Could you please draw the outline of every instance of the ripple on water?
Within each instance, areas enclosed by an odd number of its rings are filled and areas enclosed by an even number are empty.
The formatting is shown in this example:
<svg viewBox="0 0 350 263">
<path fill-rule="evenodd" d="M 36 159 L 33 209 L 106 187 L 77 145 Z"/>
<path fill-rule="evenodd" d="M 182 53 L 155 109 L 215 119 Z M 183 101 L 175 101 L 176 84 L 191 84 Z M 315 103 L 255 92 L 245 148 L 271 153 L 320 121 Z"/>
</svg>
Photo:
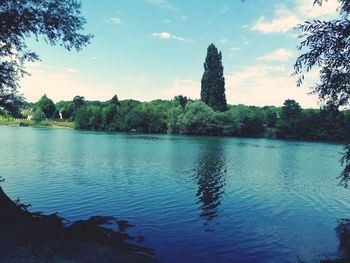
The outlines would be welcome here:
<svg viewBox="0 0 350 263">
<path fill-rule="evenodd" d="M 146 239 L 146 245 L 156 248 L 158 258 L 166 262 L 280 262 L 313 261 L 326 255 L 334 255 L 337 251 L 338 240 L 334 230 L 337 225 L 337 220 L 348 216 L 350 192 L 337 186 L 335 178 L 340 172 L 338 153 L 342 151 L 342 146 L 328 144 L 256 139 L 178 136 L 101 133 L 9 127 L 0 126 L 0 175 L 7 179 L 3 185 L 7 193 L 13 198 L 20 196 L 24 202 L 33 204 L 33 209 L 49 213 L 58 211 L 68 219 L 75 220 L 98 214 L 111 215 L 130 220 L 136 227 L 131 231 L 142 232 Z"/>
</svg>

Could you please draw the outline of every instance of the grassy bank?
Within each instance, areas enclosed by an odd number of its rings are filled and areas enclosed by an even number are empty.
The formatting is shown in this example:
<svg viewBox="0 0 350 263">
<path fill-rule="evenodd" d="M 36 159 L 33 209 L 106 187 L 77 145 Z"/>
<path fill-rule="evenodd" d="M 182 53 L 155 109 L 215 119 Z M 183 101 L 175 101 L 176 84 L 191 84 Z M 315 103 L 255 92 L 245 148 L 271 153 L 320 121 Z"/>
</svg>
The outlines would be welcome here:
<svg viewBox="0 0 350 263">
<path fill-rule="evenodd" d="M 74 129 L 75 127 L 74 122 L 68 121 L 51 120 L 43 121 L 38 123 L 32 120 L 13 119 L 13 118 L 0 117 L 0 125 L 4 125 L 23 126 L 37 127 L 46 128 L 61 128 Z"/>
</svg>

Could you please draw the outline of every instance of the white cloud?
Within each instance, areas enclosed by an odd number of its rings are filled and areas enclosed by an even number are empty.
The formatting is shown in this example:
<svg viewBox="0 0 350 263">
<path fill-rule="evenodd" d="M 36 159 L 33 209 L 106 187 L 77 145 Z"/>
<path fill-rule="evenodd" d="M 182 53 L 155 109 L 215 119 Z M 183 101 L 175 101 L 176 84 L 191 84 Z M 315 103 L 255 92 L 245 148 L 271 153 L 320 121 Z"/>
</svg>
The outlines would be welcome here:
<svg viewBox="0 0 350 263">
<path fill-rule="evenodd" d="M 234 47 L 230 48 L 230 51 L 235 52 L 237 52 L 241 50 L 241 48 L 237 47 Z"/>
<path fill-rule="evenodd" d="M 336 17 L 339 4 L 337 0 L 324 1 L 322 5 L 313 5 L 313 0 L 294 0 L 294 8 L 289 9 L 285 6 L 276 6 L 273 18 L 269 19 L 263 16 L 262 16 L 254 23 L 248 27 L 253 31 L 258 31 L 264 33 L 285 33 L 297 25 L 307 20 L 312 19 L 328 19 L 334 17 Z M 242 27 L 247 29 L 247 24 Z"/>
<path fill-rule="evenodd" d="M 201 85 L 199 81 L 195 81 L 191 79 L 175 79 L 172 84 L 171 87 L 163 92 L 163 97 L 167 99 L 173 98 L 174 96 L 179 95 L 183 95 L 191 98 L 192 99 L 198 99 L 200 96 L 200 89 Z"/>
<path fill-rule="evenodd" d="M 296 9 L 297 13 L 301 15 L 304 19 L 313 18 L 328 18 L 333 17 L 337 15 L 337 9 L 339 6 L 339 4 L 337 0 L 332 0 L 324 1 L 322 5 L 322 6 L 317 5 L 317 4 L 313 5 L 313 1 L 307 0 L 296 0 Z"/>
<path fill-rule="evenodd" d="M 317 107 L 317 97 L 314 95 L 308 95 L 304 87 L 311 83 L 314 83 L 317 77 L 317 74 L 309 74 L 307 79 L 308 81 L 303 87 L 299 88 L 296 87 L 295 80 L 290 75 L 289 67 L 279 66 L 253 65 L 238 71 L 233 72 L 225 76 L 226 80 L 226 93 L 228 102 L 235 104 L 258 105 L 258 106 L 271 105 L 282 105 L 285 100 L 289 98 L 297 101 L 304 107 Z"/>
<path fill-rule="evenodd" d="M 106 22 L 112 24 L 116 24 L 116 25 L 124 23 L 120 18 L 116 17 L 111 17 L 107 19 Z"/>
<path fill-rule="evenodd" d="M 250 44 L 250 41 L 246 38 L 248 37 L 242 36 L 241 39 L 243 45 L 246 46 Z"/>
<path fill-rule="evenodd" d="M 69 72 L 70 73 L 75 73 L 79 72 L 78 69 L 74 68 L 67 67 L 66 69 L 65 67 L 65 71 Z"/>
<path fill-rule="evenodd" d="M 229 49 L 230 54 L 229 52 L 230 59 L 231 57 L 232 59 L 235 55 L 237 53 L 242 49 L 238 47 L 232 47 L 230 48 Z"/>
<path fill-rule="evenodd" d="M 302 22 L 300 18 L 289 11 L 283 8 L 281 9 L 276 9 L 275 14 L 275 18 L 271 20 L 267 20 L 264 16 L 260 17 L 257 22 L 256 22 L 251 26 L 251 30 L 254 31 L 258 31 L 264 33 L 283 33 L 287 32 L 298 24 Z"/>
<path fill-rule="evenodd" d="M 118 89 L 112 85 L 95 84 L 85 80 L 77 74 L 67 74 L 67 69 L 61 70 L 47 66 L 38 64 L 38 65 L 33 64 L 28 67 L 28 71 L 32 74 L 23 78 L 20 82 L 21 87 L 20 92 L 24 94 L 27 100 L 35 102 L 44 94 L 46 94 L 55 101 L 66 100 L 72 99 L 75 95 L 82 95 L 87 99 L 109 100 L 116 92 L 119 96 Z"/>
<path fill-rule="evenodd" d="M 187 20 L 189 18 L 187 16 L 183 15 L 181 17 L 182 20 Z"/>
<path fill-rule="evenodd" d="M 221 6 L 220 11 L 220 13 L 224 14 L 230 11 L 232 9 L 228 6 L 225 5 Z"/>
<path fill-rule="evenodd" d="M 171 4 L 166 0 L 146 0 L 146 2 L 150 3 L 158 7 L 168 9 L 173 10 L 175 11 L 179 9 L 175 6 Z"/>
<path fill-rule="evenodd" d="M 173 36 L 169 33 L 165 32 L 160 32 L 162 33 L 152 33 L 153 36 L 156 37 L 163 39 L 171 39 L 172 37 Z"/>
<path fill-rule="evenodd" d="M 118 78 L 114 77 L 115 82 L 106 84 L 100 81 L 93 81 L 83 74 L 83 71 L 79 71 L 79 74 L 68 74 L 65 69 L 60 69 L 41 63 L 32 63 L 26 67 L 31 74 L 20 80 L 21 89 L 19 91 L 24 94 L 24 95 L 28 101 L 33 102 L 38 101 L 44 93 L 45 94 L 56 102 L 63 100 L 71 100 L 74 96 L 79 95 L 83 96 L 88 100 L 98 100 L 105 101 L 110 99 L 116 93 L 120 99 L 132 99 L 149 101 L 158 98 L 157 94 L 154 93 L 154 83 L 149 81 L 148 76 L 139 75 L 122 76 Z M 142 83 L 142 89 L 140 89 L 140 83 Z M 164 97 L 168 99 L 172 97 Z"/>
<path fill-rule="evenodd" d="M 267 61 L 287 61 L 295 56 L 293 51 L 289 49 L 279 48 L 274 51 L 263 56 L 257 58 L 258 60 Z"/>
<path fill-rule="evenodd" d="M 96 61 L 99 60 L 99 57 L 94 56 L 90 56 L 89 59 L 92 60 Z"/>
<path fill-rule="evenodd" d="M 181 37 L 171 34 L 167 32 L 158 32 L 160 33 L 154 32 L 156 33 L 152 33 L 152 36 L 162 39 L 168 40 L 171 39 L 178 40 L 183 42 L 194 43 L 194 42 L 195 41 L 191 40 Z"/>
<path fill-rule="evenodd" d="M 100 100 L 104 101 L 109 99 L 116 93 L 120 99 L 134 98 L 133 99 L 149 101 L 157 98 L 170 99 L 179 94 L 195 99 L 200 98 L 200 81 L 195 80 L 191 77 L 176 78 L 164 89 L 158 90 L 154 94 L 154 81 L 150 81 L 149 77 L 144 75 L 127 75 L 116 78 L 116 83 L 106 84 L 100 82 L 88 80 L 87 76 L 82 75 L 81 71 L 77 74 L 67 74 L 65 70 L 59 70 L 40 63 L 32 64 L 28 69 L 33 75 L 25 77 L 21 81 L 21 90 L 29 101 L 37 101 L 45 93 L 55 101 L 71 99 L 78 94 L 89 100 Z M 251 105 L 282 105 L 287 98 L 295 99 L 304 107 L 316 107 L 317 97 L 306 94 L 308 85 L 313 84 L 318 76 L 317 72 L 313 72 L 307 76 L 305 85 L 300 88 L 296 88 L 295 79 L 290 77 L 290 67 L 278 66 L 254 65 L 230 73 L 225 76 L 226 80 L 226 93 L 229 104 L 237 104 L 241 103 Z M 140 89 L 140 83 L 142 83 L 142 89 Z"/>
<path fill-rule="evenodd" d="M 220 43 L 224 45 L 225 44 L 229 41 L 225 38 L 221 38 L 220 41 Z"/>
<path fill-rule="evenodd" d="M 148 76 L 140 75 L 128 75 L 124 76 L 121 76 L 120 79 L 124 81 L 140 82 L 145 83 L 149 82 L 149 78 Z"/>
</svg>

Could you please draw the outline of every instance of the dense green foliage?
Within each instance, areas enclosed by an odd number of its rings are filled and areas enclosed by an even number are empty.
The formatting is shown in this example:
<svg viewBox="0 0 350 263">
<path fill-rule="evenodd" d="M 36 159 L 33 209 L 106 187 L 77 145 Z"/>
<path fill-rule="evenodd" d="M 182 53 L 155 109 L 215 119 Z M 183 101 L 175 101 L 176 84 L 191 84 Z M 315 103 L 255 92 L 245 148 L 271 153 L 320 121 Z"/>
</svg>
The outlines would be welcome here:
<svg viewBox="0 0 350 263">
<path fill-rule="evenodd" d="M 282 107 L 267 106 L 262 107 L 239 105 L 229 105 L 227 111 L 223 112 L 214 110 L 203 102 L 198 100 L 194 101 L 180 95 L 171 100 L 156 100 L 149 102 L 141 102 L 133 100 L 125 100 L 119 101 L 117 95 L 108 101 L 103 102 L 97 101 L 85 101 L 83 97 L 77 96 L 71 101 L 60 101 L 55 106 L 56 111 L 61 111 L 65 120 L 73 120 L 77 129 L 101 131 L 128 131 L 147 133 L 161 133 L 230 136 L 261 137 L 296 139 L 327 140 L 343 141 L 350 138 L 350 111 L 341 111 L 333 109 L 302 109 L 296 101 L 287 99 Z M 33 107 L 41 111 L 38 101 Z"/>
<path fill-rule="evenodd" d="M 39 123 L 45 120 L 46 118 L 46 116 L 44 112 L 40 109 L 36 109 L 33 114 L 33 120 L 37 123 Z"/>
<path fill-rule="evenodd" d="M 74 121 L 76 129 L 103 131 L 128 131 L 147 133 L 161 133 L 226 136 L 259 137 L 294 139 L 344 141 L 350 139 L 350 111 L 340 111 L 334 108 L 312 109 L 302 109 L 296 101 L 287 99 L 282 107 L 266 106 L 262 107 L 239 105 L 228 105 L 227 110 L 223 112 L 214 110 L 203 102 L 198 100 L 194 101 L 180 95 L 171 100 L 156 100 L 149 102 L 142 102 L 134 100 L 125 100 L 119 101 L 116 95 L 110 100 L 105 102 L 97 101 L 85 101 L 84 97 L 78 96 L 74 97 L 72 101 L 61 101 L 55 104 L 45 94 L 37 103 L 23 103 L 27 108 L 34 109 L 33 119 L 38 123 L 46 119 L 57 120 L 61 112 L 64 121 Z M 0 115 L 7 115 L 3 110 Z"/>
<path fill-rule="evenodd" d="M 46 94 L 41 97 L 41 98 L 36 104 L 37 107 L 45 114 L 46 118 L 52 118 L 54 117 L 54 113 L 56 113 L 56 108 L 54 102 L 46 96 Z"/>
<path fill-rule="evenodd" d="M 204 65 L 204 73 L 202 77 L 201 84 L 201 100 L 215 110 L 222 111 L 227 110 L 227 105 L 225 91 L 225 81 L 222 62 L 222 53 L 218 51 L 214 44 L 211 44 L 207 50 L 207 54 Z"/>
<path fill-rule="evenodd" d="M 59 101 L 56 105 L 56 111 L 60 112 L 62 114 L 62 118 L 65 119 L 74 119 L 75 117 L 75 115 L 79 109 L 85 105 L 85 100 L 83 96 L 75 96 L 72 101 Z M 54 118 L 58 118 L 57 114 Z"/>
</svg>

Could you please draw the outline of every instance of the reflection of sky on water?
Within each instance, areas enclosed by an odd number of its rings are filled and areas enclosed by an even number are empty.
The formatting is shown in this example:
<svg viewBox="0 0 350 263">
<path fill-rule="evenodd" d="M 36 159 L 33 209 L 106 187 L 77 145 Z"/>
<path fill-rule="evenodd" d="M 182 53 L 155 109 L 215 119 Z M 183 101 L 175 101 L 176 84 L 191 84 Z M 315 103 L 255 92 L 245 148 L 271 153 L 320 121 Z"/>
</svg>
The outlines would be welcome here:
<svg viewBox="0 0 350 263">
<path fill-rule="evenodd" d="M 303 262 L 334 256 L 338 250 L 339 239 L 334 229 L 339 218 L 349 218 L 350 191 L 337 186 L 336 177 L 341 170 L 339 159 L 342 146 L 331 144 L 259 139 L 207 137 L 203 136 L 182 136 L 83 132 L 79 131 L 9 127 L 0 126 L 0 175 L 6 179 L 3 188 L 13 198 L 20 196 L 23 203 L 31 203 L 34 209 L 49 213 L 57 212 L 71 220 L 83 219 L 93 215 L 114 215 L 135 225 L 135 236 L 141 232 L 146 239 L 145 245 L 156 249 L 156 256 L 164 262 L 255 262 L 296 262 L 298 258 Z"/>
</svg>

